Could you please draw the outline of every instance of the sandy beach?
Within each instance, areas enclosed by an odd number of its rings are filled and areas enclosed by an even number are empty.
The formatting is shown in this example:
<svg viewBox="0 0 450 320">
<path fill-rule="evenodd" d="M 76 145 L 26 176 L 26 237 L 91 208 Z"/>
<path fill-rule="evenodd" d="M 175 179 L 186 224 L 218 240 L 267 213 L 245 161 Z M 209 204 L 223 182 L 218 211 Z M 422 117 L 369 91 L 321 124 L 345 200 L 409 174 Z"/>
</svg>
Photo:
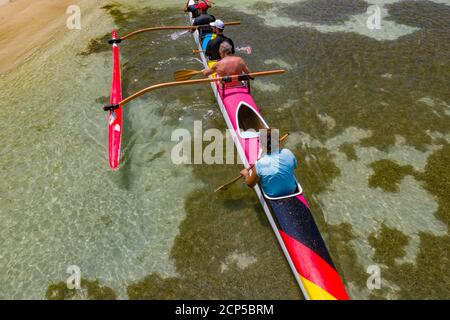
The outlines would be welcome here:
<svg viewBox="0 0 450 320">
<path fill-rule="evenodd" d="M 66 21 L 69 16 L 66 12 L 68 6 L 76 4 L 83 8 L 83 4 L 88 1 L 64 0 L 0 0 L 0 27 L 2 31 L 0 35 L 0 74 L 5 73 L 20 64 L 39 47 L 45 44 L 59 30 L 66 27 Z"/>
</svg>

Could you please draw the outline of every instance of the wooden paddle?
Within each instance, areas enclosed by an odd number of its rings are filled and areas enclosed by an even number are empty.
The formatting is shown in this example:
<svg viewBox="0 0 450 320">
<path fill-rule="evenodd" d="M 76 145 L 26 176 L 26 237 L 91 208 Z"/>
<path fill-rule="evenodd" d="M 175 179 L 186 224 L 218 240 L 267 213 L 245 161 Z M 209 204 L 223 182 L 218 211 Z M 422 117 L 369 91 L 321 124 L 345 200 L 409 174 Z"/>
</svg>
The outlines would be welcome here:
<svg viewBox="0 0 450 320">
<path fill-rule="evenodd" d="M 175 81 L 183 81 L 188 80 L 197 75 L 202 73 L 202 70 L 179 70 L 174 73 L 173 77 Z"/>
<path fill-rule="evenodd" d="M 213 191 L 215 192 L 215 193 L 222 190 L 227 190 L 229 186 L 233 185 L 235 183 L 240 180 L 243 176 L 241 173 L 240 175 L 226 183 L 227 184 L 222 185 Z M 287 139 L 289 135 L 289 133 L 287 133 L 280 138 L 280 143 Z M 248 170 L 250 170 L 254 167 L 255 163 L 248 168 Z"/>
<path fill-rule="evenodd" d="M 120 42 L 141 33 L 148 32 L 166 30 L 194 30 L 203 27 L 208 27 L 211 25 L 207 24 L 209 25 L 191 26 L 167 26 L 153 27 L 141 29 L 130 33 L 116 40 L 116 42 Z M 229 22 L 225 23 L 225 26 L 233 26 L 240 25 L 240 21 L 232 21 L 234 22 Z"/>
<path fill-rule="evenodd" d="M 225 79 L 231 79 L 231 81 L 238 81 L 238 78 L 248 76 L 253 78 L 254 77 L 273 75 L 285 73 L 286 70 L 278 69 L 276 70 L 265 71 L 259 72 L 254 72 L 247 74 L 240 75 L 236 75 L 225 77 L 209 78 L 192 80 L 173 82 L 162 83 L 148 87 L 124 99 L 118 103 L 114 105 L 108 105 L 104 106 L 104 111 L 112 111 L 116 109 L 121 105 L 122 106 L 143 95 L 146 93 L 159 89 L 177 86 L 186 85 L 206 83 L 223 81 Z"/>
</svg>

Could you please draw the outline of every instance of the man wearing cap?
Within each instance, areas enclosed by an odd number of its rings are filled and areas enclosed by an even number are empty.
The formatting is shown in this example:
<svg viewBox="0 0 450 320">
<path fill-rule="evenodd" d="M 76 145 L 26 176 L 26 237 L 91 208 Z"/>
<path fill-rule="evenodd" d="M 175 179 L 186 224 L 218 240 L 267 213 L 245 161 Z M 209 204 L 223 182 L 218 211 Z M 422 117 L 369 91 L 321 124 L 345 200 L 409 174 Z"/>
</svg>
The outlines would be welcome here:
<svg viewBox="0 0 450 320">
<path fill-rule="evenodd" d="M 201 2 L 205 3 L 207 5 L 207 9 L 206 10 L 209 8 L 211 8 L 211 2 L 210 4 L 209 0 L 199 0 L 201 1 L 196 0 L 194 5 L 189 5 L 189 0 L 186 4 L 184 10 L 184 12 L 188 12 L 192 13 L 192 18 L 194 18 L 194 19 L 199 16 L 199 14 L 197 8 L 198 4 Z"/>
<path fill-rule="evenodd" d="M 221 20 L 217 20 L 209 25 L 213 28 L 213 32 L 216 34 L 216 38 L 210 41 L 209 42 L 206 49 L 206 56 L 208 56 L 209 60 L 218 60 L 222 57 L 220 57 L 219 49 L 221 44 L 226 41 L 227 42 L 231 45 L 232 49 L 232 54 L 235 54 L 235 49 L 233 41 L 229 38 L 224 35 L 223 33 L 225 26 L 223 21 Z"/>
<path fill-rule="evenodd" d="M 210 15 L 207 13 L 208 5 L 204 2 L 199 2 L 196 6 L 196 8 L 199 14 L 199 16 L 194 19 L 193 26 L 201 26 L 205 25 L 205 27 L 202 27 L 198 28 L 200 38 L 203 38 L 204 35 L 208 33 L 212 33 L 212 29 L 210 25 L 210 23 L 215 21 L 216 20 L 214 16 Z"/>
</svg>

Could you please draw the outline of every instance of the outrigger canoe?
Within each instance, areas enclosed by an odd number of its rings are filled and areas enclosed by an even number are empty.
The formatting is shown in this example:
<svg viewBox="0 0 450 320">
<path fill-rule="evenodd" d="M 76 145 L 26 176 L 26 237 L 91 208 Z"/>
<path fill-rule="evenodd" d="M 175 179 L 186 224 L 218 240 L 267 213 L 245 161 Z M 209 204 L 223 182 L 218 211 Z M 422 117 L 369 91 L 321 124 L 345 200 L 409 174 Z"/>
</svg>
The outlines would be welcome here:
<svg viewBox="0 0 450 320">
<path fill-rule="evenodd" d="M 254 189 L 257 196 L 274 232 L 297 281 L 306 299 L 317 300 L 345 300 L 349 299 L 342 281 L 338 274 L 304 196 L 300 183 L 296 193 L 282 198 L 269 198 L 257 184 Z M 220 109 L 233 138 L 238 153 L 244 165 L 249 168 L 254 164 L 260 155 L 259 130 L 269 128 L 251 94 L 250 87 L 250 79 L 247 79 L 246 84 L 229 88 L 217 81 L 211 83 L 211 87 Z M 215 36 L 208 34 L 201 40 L 198 31 L 194 31 L 193 36 L 200 53 L 201 60 L 205 68 L 213 65 L 217 61 L 208 61 L 202 50 L 206 47 L 206 42 Z M 193 23 L 192 16 L 189 12 L 190 23 Z M 195 3 L 190 0 L 190 5 Z"/>
<path fill-rule="evenodd" d="M 111 169 L 117 169 L 120 160 L 120 156 L 122 132 L 122 105 L 118 105 L 117 109 L 109 110 L 108 113 L 108 146 L 109 164 Z M 112 40 L 111 40 L 113 56 L 112 80 L 110 96 L 110 104 L 113 105 L 119 104 L 122 99 L 121 70 L 120 72 L 120 56 L 118 44 L 114 40 L 118 39 L 116 31 L 112 31 Z"/>
</svg>

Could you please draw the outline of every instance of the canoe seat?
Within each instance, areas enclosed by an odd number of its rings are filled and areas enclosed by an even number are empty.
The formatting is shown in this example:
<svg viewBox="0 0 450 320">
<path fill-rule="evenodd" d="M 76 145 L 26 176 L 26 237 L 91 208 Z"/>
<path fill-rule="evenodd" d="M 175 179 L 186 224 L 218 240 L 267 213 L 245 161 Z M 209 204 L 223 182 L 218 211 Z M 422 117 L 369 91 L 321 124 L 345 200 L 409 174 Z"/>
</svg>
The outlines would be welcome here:
<svg viewBox="0 0 450 320">
<path fill-rule="evenodd" d="M 269 128 L 268 126 L 258 113 L 252 108 L 242 101 L 238 108 L 237 115 L 237 122 L 240 136 L 243 138 L 252 138 L 259 137 L 260 130 Z"/>
<path fill-rule="evenodd" d="M 264 191 L 261 186 L 261 189 L 265 198 L 271 200 L 279 200 L 294 197 L 301 195 L 303 192 L 303 191 L 302 187 L 298 181 L 297 182 L 297 187 L 296 191 L 292 194 L 284 196 L 278 197 L 269 197 Z"/>
</svg>

